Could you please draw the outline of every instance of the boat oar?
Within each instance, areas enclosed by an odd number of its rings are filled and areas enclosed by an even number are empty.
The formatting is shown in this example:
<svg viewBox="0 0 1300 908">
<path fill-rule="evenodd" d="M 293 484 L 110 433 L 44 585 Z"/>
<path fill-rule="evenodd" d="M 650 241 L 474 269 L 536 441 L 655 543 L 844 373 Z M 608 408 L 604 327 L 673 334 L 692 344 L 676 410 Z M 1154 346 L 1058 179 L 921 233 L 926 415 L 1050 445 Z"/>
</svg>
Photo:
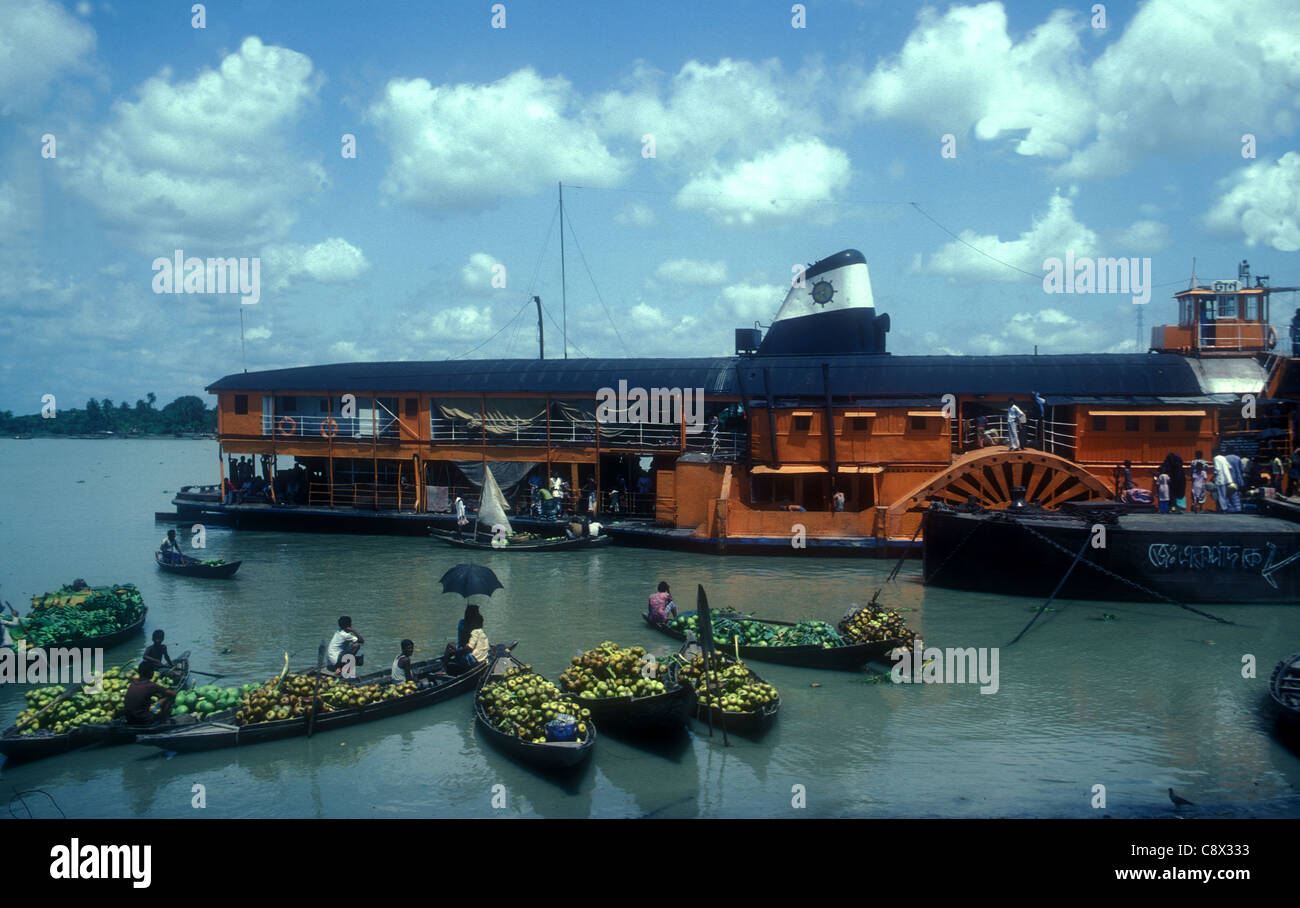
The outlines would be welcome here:
<svg viewBox="0 0 1300 908">
<path fill-rule="evenodd" d="M 227 677 L 225 674 L 217 674 L 191 669 L 189 669 L 189 674 L 197 674 L 216 679 Z"/>
</svg>

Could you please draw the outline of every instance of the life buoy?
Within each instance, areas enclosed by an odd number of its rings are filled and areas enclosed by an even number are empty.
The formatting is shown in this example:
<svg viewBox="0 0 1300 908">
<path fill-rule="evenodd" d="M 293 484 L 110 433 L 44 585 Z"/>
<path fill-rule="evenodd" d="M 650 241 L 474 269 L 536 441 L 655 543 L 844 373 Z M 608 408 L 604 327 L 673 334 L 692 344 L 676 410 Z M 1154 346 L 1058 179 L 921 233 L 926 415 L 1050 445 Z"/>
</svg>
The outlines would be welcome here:
<svg viewBox="0 0 1300 908">
<path fill-rule="evenodd" d="M 326 417 L 322 422 L 320 428 L 320 434 L 324 437 L 331 438 L 338 434 L 338 423 L 331 417 Z"/>
<path fill-rule="evenodd" d="M 277 431 L 282 435 L 288 436 L 296 433 L 296 421 L 291 417 L 283 415 L 277 423 Z M 286 430 L 286 423 L 288 427 Z"/>
<path fill-rule="evenodd" d="M 1274 327 L 1270 326 L 1267 333 L 1266 340 L 1267 349 L 1273 349 L 1277 346 L 1278 340 L 1276 329 Z"/>
</svg>

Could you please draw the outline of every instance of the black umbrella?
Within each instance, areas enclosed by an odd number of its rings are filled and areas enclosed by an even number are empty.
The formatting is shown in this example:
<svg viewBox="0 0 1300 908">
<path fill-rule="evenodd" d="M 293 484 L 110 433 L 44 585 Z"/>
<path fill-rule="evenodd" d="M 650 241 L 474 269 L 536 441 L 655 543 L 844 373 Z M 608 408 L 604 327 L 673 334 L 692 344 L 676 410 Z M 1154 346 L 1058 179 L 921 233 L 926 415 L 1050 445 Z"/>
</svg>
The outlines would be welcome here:
<svg viewBox="0 0 1300 908">
<path fill-rule="evenodd" d="M 492 570 L 480 565 L 461 563 L 447 571 L 440 579 L 444 593 L 457 593 L 466 597 L 477 595 L 491 596 L 496 590 L 505 588 Z"/>
</svg>

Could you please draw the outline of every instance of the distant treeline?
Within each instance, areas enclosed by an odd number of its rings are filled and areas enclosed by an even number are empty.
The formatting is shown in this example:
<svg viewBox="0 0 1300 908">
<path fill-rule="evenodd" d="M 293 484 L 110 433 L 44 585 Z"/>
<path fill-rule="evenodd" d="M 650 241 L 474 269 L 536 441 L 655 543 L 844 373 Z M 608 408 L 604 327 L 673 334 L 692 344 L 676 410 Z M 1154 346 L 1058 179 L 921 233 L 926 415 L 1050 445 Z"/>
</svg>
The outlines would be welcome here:
<svg viewBox="0 0 1300 908">
<path fill-rule="evenodd" d="M 14 416 L 11 411 L 0 411 L 0 435 L 86 435 L 112 432 L 116 435 L 153 435 L 183 433 L 210 433 L 216 430 L 217 414 L 215 409 L 208 409 L 202 399 L 193 395 L 182 396 L 159 409 L 155 407 L 156 395 L 150 392 L 145 400 L 137 400 L 134 407 L 124 401 L 116 405 L 111 399 L 87 400 L 84 409 L 54 407 L 50 418 L 40 414 Z"/>
</svg>

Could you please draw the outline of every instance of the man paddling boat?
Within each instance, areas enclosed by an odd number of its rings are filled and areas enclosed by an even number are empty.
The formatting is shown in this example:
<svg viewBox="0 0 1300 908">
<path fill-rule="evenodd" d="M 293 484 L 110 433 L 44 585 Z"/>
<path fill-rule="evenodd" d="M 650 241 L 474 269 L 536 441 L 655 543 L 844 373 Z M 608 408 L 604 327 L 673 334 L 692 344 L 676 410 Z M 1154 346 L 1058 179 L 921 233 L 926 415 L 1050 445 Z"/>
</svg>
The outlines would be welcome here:
<svg viewBox="0 0 1300 908">
<path fill-rule="evenodd" d="M 131 683 L 125 695 L 125 718 L 130 725 L 150 725 L 167 719 L 175 702 L 176 692 L 153 682 L 154 670 L 152 663 L 144 662 L 138 667 L 139 678 Z M 158 708 L 156 712 L 152 709 L 154 697 L 158 702 Z"/>
</svg>

